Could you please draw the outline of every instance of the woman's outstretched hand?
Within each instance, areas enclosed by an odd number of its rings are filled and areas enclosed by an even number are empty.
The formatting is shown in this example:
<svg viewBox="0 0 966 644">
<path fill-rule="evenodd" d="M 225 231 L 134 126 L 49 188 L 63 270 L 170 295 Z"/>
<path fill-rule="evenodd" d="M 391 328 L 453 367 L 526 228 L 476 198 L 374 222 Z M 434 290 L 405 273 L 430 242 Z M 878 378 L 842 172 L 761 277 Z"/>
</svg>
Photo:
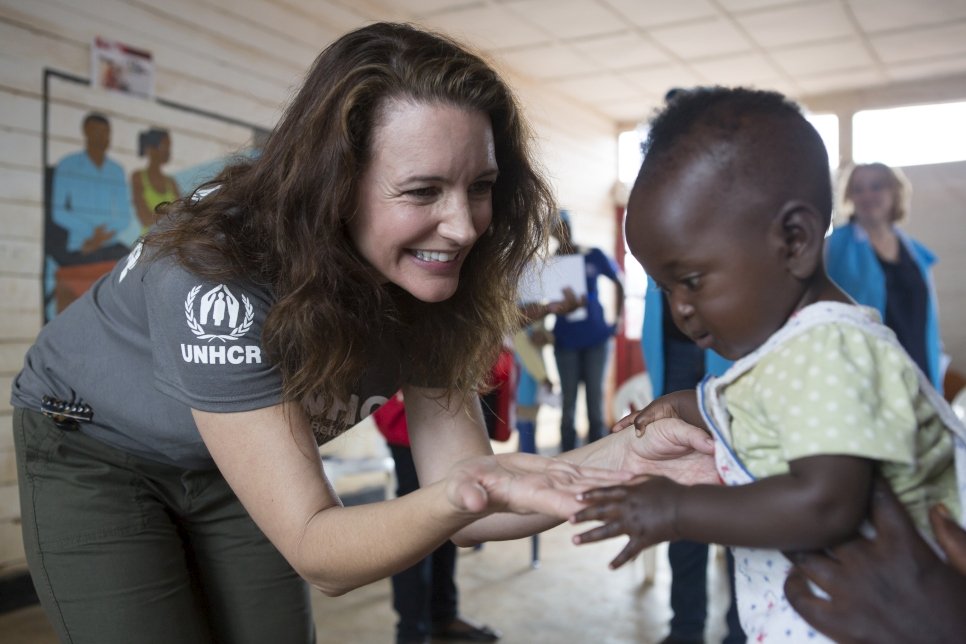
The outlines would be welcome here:
<svg viewBox="0 0 966 644">
<path fill-rule="evenodd" d="M 481 515 L 496 512 L 510 512 L 518 514 L 542 514 L 564 520 L 585 506 L 576 498 L 580 493 L 593 488 L 613 485 L 629 480 L 632 475 L 628 472 L 574 465 L 563 461 L 532 454 L 511 453 L 494 456 L 477 457 L 460 462 L 453 467 L 448 478 L 447 493 L 450 502 L 459 510 Z"/>
<path fill-rule="evenodd" d="M 714 463 L 714 440 L 703 430 L 675 417 L 664 417 L 649 423 L 641 436 L 633 431 L 622 431 L 608 439 L 617 441 L 617 462 L 613 465 L 616 469 L 628 471 L 635 475 L 657 475 L 666 477 L 678 483 L 689 485 L 702 483 L 715 484 L 720 482 Z M 634 421 L 624 419 L 617 426 L 629 427 Z"/>
</svg>

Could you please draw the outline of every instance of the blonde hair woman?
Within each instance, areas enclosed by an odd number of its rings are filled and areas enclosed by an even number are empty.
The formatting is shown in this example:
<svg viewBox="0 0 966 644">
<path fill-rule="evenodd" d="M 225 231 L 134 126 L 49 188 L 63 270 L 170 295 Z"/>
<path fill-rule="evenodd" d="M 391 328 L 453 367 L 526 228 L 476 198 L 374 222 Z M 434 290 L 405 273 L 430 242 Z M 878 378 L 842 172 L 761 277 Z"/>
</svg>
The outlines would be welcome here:
<svg viewBox="0 0 966 644">
<path fill-rule="evenodd" d="M 901 171 L 880 163 L 854 165 L 845 176 L 841 212 L 848 218 L 844 224 L 837 227 L 827 241 L 827 269 L 830 277 L 857 302 L 877 309 L 886 325 L 894 331 L 902 345 L 938 390 L 943 392 L 943 377 L 947 361 L 942 353 L 935 291 L 932 282 L 932 268 L 937 259 L 934 253 L 902 231 L 898 224 L 907 217 L 911 189 Z"/>
</svg>

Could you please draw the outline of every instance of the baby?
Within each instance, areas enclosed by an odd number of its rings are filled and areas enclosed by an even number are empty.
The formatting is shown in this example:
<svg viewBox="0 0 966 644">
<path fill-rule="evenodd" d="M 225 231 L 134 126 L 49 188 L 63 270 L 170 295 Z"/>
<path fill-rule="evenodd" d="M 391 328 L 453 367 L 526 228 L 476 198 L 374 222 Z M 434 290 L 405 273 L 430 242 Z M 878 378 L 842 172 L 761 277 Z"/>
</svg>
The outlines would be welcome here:
<svg viewBox="0 0 966 644">
<path fill-rule="evenodd" d="M 590 504 L 573 521 L 599 520 L 605 524 L 574 538 L 582 544 L 627 533 L 631 540 L 611 564 L 615 568 L 656 542 L 685 539 L 735 546 L 737 597 L 742 624 L 750 640 L 822 641 L 785 601 L 782 585 L 790 565 L 779 551 L 822 549 L 853 536 L 866 518 L 873 479 L 878 472 L 888 481 L 923 531 L 928 531 L 927 508 L 942 502 L 959 518 L 966 461 L 965 429 L 873 311 L 856 305 L 826 276 L 822 245 L 831 218 L 832 196 L 828 159 L 822 140 L 798 109 L 780 94 L 745 89 L 701 88 L 677 96 L 651 124 L 645 158 L 629 200 L 625 227 L 629 249 L 667 295 L 676 325 L 702 348 L 711 348 L 736 363 L 722 377 L 706 379 L 697 390 L 670 394 L 617 424 L 619 430 L 634 424 L 640 434 L 654 421 L 671 417 L 704 427 L 714 436 L 716 466 L 725 485 L 683 486 L 662 478 L 584 493 L 581 498 Z"/>
</svg>

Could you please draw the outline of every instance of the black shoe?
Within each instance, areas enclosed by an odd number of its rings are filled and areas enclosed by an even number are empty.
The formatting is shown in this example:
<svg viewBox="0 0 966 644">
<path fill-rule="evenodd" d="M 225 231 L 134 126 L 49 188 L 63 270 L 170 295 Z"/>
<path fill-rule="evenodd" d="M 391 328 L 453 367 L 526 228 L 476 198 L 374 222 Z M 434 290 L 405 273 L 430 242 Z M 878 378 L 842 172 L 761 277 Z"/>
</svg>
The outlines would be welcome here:
<svg viewBox="0 0 966 644">
<path fill-rule="evenodd" d="M 432 638 L 436 640 L 473 642 L 493 642 L 501 638 L 501 633 L 485 625 L 476 623 L 463 617 L 458 617 L 447 623 L 434 623 L 432 629 Z"/>
</svg>

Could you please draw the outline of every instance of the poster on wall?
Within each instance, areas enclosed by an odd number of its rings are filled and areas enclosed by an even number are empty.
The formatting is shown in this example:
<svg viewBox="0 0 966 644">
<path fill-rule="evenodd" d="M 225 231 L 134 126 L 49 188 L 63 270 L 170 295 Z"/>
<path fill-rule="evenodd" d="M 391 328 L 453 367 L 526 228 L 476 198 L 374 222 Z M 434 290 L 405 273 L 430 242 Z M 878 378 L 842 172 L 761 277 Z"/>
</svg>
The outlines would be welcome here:
<svg viewBox="0 0 966 644">
<path fill-rule="evenodd" d="M 54 83 L 49 101 L 49 128 L 52 136 L 44 142 L 50 161 L 46 169 L 43 286 L 43 320 L 49 321 L 87 291 L 97 280 L 136 250 L 138 240 L 157 221 L 159 207 L 189 193 L 196 187 L 197 168 L 208 168 L 213 174 L 225 164 L 247 155 L 260 130 L 220 121 L 216 115 L 202 115 L 150 102 L 107 94 L 96 85 L 86 90 L 71 89 L 69 94 L 61 94 L 61 83 Z"/>
<path fill-rule="evenodd" d="M 99 88 L 145 98 L 152 98 L 154 94 L 155 70 L 152 54 L 144 50 L 134 48 L 123 43 L 95 36 L 91 49 L 91 77 L 93 85 Z"/>
</svg>

